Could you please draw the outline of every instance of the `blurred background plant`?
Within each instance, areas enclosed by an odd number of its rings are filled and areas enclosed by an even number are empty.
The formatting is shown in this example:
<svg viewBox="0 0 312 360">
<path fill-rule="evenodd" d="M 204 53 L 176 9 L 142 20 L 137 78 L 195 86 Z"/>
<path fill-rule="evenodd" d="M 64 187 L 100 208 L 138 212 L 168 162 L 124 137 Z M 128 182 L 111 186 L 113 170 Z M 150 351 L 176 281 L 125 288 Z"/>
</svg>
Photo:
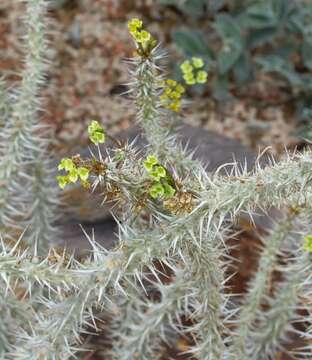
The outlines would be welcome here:
<svg viewBox="0 0 312 360">
<path fill-rule="evenodd" d="M 208 85 L 198 85 L 187 94 L 192 101 L 192 107 L 185 113 L 185 122 L 227 135 L 257 149 L 271 146 L 276 156 L 282 152 L 285 144 L 292 148 L 305 145 L 304 137 L 309 138 L 310 93 L 309 88 L 310 67 L 308 52 L 311 5 L 309 1 L 262 1 L 262 8 L 259 1 L 203 1 L 98 0 L 63 0 L 51 2 L 52 31 L 50 39 L 54 47 L 47 55 L 52 64 L 43 94 L 48 99 L 47 112 L 43 114 L 44 120 L 53 127 L 55 134 L 52 145 L 59 151 L 65 153 L 79 144 L 87 144 L 85 119 L 100 119 L 112 134 L 133 125 L 134 112 L 127 105 L 126 96 L 118 96 L 126 90 L 127 76 L 122 59 L 130 57 L 132 52 L 123 24 L 131 17 L 139 17 L 148 22 L 153 32 L 170 53 L 169 61 L 176 80 L 183 79 L 178 65 L 196 53 L 205 59 L 208 76 Z M 16 73 L 20 66 L 19 37 L 22 31 L 18 18 L 21 8 L 16 2 L 3 0 L 0 5 L 0 69 L 14 85 L 17 79 Z M 233 40 L 236 49 L 225 57 L 224 51 Z M 125 110 L 121 116 L 119 110 L 121 106 Z M 231 55 L 239 58 L 236 62 Z"/>
<path fill-rule="evenodd" d="M 208 69 L 212 83 L 212 93 L 215 98 L 221 101 L 229 100 L 233 94 L 248 83 L 256 81 L 258 72 L 270 73 L 287 81 L 288 102 L 294 103 L 297 117 L 301 125 L 297 132 L 298 135 L 304 135 L 311 139 L 311 134 L 307 134 L 307 129 L 311 130 L 312 100 L 312 24 L 312 3 L 307 1 L 259 0 L 226 1 L 202 0 L 158 0 L 161 4 L 175 7 L 186 16 L 192 17 L 196 23 L 195 29 L 186 27 L 174 30 L 171 35 L 173 40 L 186 57 L 199 56 L 206 58 L 208 65 Z M 200 23 L 205 19 L 209 19 L 209 26 L 203 30 Z"/>
</svg>

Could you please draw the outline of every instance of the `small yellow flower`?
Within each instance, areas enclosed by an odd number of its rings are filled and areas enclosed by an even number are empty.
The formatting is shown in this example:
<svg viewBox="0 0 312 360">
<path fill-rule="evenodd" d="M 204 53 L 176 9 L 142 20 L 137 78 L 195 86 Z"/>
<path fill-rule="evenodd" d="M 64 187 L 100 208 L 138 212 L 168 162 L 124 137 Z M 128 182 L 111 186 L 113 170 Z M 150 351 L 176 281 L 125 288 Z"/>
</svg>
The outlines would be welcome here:
<svg viewBox="0 0 312 360">
<path fill-rule="evenodd" d="M 167 199 L 171 197 L 175 194 L 175 189 L 171 186 L 174 181 L 171 176 L 167 169 L 158 163 L 158 159 L 153 155 L 149 155 L 143 163 L 145 168 L 148 172 L 150 177 L 153 181 L 152 185 L 149 190 L 149 193 L 152 198 L 156 199 L 160 197 L 163 197 Z M 170 181 L 171 185 L 168 183 Z"/>
<path fill-rule="evenodd" d="M 304 242 L 303 249 L 308 252 L 312 252 L 312 235 L 308 235 L 304 237 Z"/>
<path fill-rule="evenodd" d="M 77 182 L 78 178 L 78 170 L 76 169 L 74 169 L 70 171 L 68 175 L 67 175 L 69 180 L 71 180 L 69 181 L 73 183 Z"/>
<path fill-rule="evenodd" d="M 192 63 L 194 67 L 194 68 L 198 69 L 203 67 L 204 66 L 204 62 L 201 58 L 195 57 L 192 58 Z"/>
<path fill-rule="evenodd" d="M 137 30 L 142 28 L 143 22 L 140 20 L 136 18 L 134 18 L 129 21 L 128 22 L 128 28 L 131 34 L 136 32 Z"/>
<path fill-rule="evenodd" d="M 59 187 L 62 189 L 64 189 L 66 185 L 70 183 L 70 182 L 67 176 L 62 175 L 58 175 L 56 178 L 58 182 Z"/>
<path fill-rule="evenodd" d="M 178 84 L 176 87 L 176 91 L 181 94 L 183 94 L 185 91 L 184 85 L 183 87 L 181 84 Z"/>
<path fill-rule="evenodd" d="M 135 40 L 139 43 L 146 43 L 150 40 L 151 36 L 152 35 L 148 32 L 144 30 L 140 31 L 138 31 L 136 32 L 134 38 L 135 36 Z"/>
<path fill-rule="evenodd" d="M 146 159 L 143 164 L 144 164 L 145 169 L 149 172 L 151 172 L 154 166 L 158 164 L 158 160 L 155 156 L 151 155 L 148 155 Z"/>
<path fill-rule="evenodd" d="M 160 183 L 155 183 L 150 189 L 150 194 L 152 198 L 156 199 L 158 197 L 163 196 L 165 191 L 163 187 Z"/>
<path fill-rule="evenodd" d="M 207 76 L 208 76 L 207 72 L 203 70 L 198 70 L 203 68 L 204 67 L 204 63 L 203 59 L 197 57 L 193 57 L 192 60 L 192 64 L 189 60 L 185 60 L 180 66 L 181 69 L 183 74 L 183 78 L 188 85 L 200 84 L 204 84 L 207 80 Z"/>
<path fill-rule="evenodd" d="M 179 101 L 175 101 L 177 102 L 173 102 L 169 105 L 169 109 L 170 109 L 175 112 L 179 112 L 179 111 L 181 107 L 181 105 Z"/>
<path fill-rule="evenodd" d="M 58 167 L 58 170 L 64 170 L 68 173 L 65 175 L 60 175 L 56 177 L 56 178 L 61 189 L 64 189 L 67 184 L 72 183 L 76 183 L 79 178 L 84 186 L 85 184 L 86 186 L 90 171 L 87 167 L 81 166 L 82 167 L 77 167 L 76 162 L 74 162 L 74 157 L 73 159 L 67 158 L 63 158 L 60 163 Z"/>
<path fill-rule="evenodd" d="M 190 62 L 191 61 L 185 60 L 180 66 L 181 69 L 184 74 L 188 73 L 192 73 L 193 71 L 193 67 Z"/>
<path fill-rule="evenodd" d="M 181 94 L 176 91 L 172 91 L 171 96 L 171 98 L 176 100 L 180 99 L 181 95 Z"/>
<path fill-rule="evenodd" d="M 195 78 L 193 73 L 188 73 L 183 75 L 183 79 L 185 80 L 186 84 L 190 85 L 194 85 L 196 83 Z"/>
<path fill-rule="evenodd" d="M 166 86 L 163 91 L 163 93 L 160 97 L 160 99 L 164 107 L 171 110 L 178 113 L 181 107 L 181 97 L 184 92 L 185 92 L 185 88 L 180 84 L 176 81 L 172 79 L 167 79 L 166 82 Z"/>
<path fill-rule="evenodd" d="M 136 53 L 142 56 L 142 54 L 145 56 L 156 46 L 157 42 L 151 35 L 150 33 L 143 28 L 143 23 L 140 19 L 134 18 L 128 22 L 128 28 L 130 33 L 135 41 L 137 45 L 137 49 Z"/>
<path fill-rule="evenodd" d="M 78 173 L 78 174 L 80 178 L 83 182 L 87 182 L 85 181 L 88 179 L 89 175 L 89 169 L 85 167 L 80 167 L 77 169 Z"/>
<path fill-rule="evenodd" d="M 91 188 L 91 184 L 87 181 L 82 181 L 84 180 L 81 181 L 83 188 L 88 189 L 90 189 Z"/>
<path fill-rule="evenodd" d="M 162 166 L 158 165 L 153 169 L 153 170 L 149 172 L 150 176 L 155 180 L 158 181 L 162 178 L 166 177 L 166 171 Z"/>
<path fill-rule="evenodd" d="M 88 126 L 88 130 L 89 138 L 94 144 L 103 143 L 105 142 L 105 135 L 104 130 L 97 120 L 92 120 L 90 125 Z"/>
<path fill-rule="evenodd" d="M 206 71 L 202 70 L 198 72 L 196 76 L 196 82 L 200 84 L 203 84 L 207 82 L 207 77 L 208 75 Z"/>
<path fill-rule="evenodd" d="M 58 170 L 63 170 L 70 171 L 74 169 L 75 167 L 74 163 L 73 163 L 72 159 L 68 158 L 63 158 L 58 166 Z"/>
<path fill-rule="evenodd" d="M 172 91 L 172 89 L 170 88 L 165 88 L 164 93 L 164 94 L 168 96 L 171 95 Z"/>
<path fill-rule="evenodd" d="M 172 79 L 167 79 L 166 81 L 167 85 L 169 85 L 171 87 L 176 87 L 177 85 L 177 81 L 176 81 Z"/>
</svg>

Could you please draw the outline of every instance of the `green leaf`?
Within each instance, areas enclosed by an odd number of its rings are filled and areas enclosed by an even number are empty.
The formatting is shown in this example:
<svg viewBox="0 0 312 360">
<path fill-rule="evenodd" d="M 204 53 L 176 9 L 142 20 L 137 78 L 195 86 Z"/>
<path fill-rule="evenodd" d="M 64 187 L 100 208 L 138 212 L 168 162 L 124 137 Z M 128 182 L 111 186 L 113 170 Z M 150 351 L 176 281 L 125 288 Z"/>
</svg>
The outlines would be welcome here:
<svg viewBox="0 0 312 360">
<path fill-rule="evenodd" d="M 286 62 L 283 58 L 276 55 L 269 55 L 265 56 L 258 56 L 255 58 L 255 62 L 261 66 L 263 71 L 268 72 L 279 72 L 286 66 Z"/>
<path fill-rule="evenodd" d="M 199 18 L 204 16 L 206 12 L 207 7 L 207 1 L 205 0 L 189 0 L 184 3 L 184 4 L 180 6 L 180 9 L 187 14 L 194 17 Z"/>
<path fill-rule="evenodd" d="M 252 76 L 252 66 L 251 59 L 249 53 L 245 52 L 244 52 L 235 64 L 233 71 L 234 71 L 234 75 L 236 82 L 240 85 L 245 83 L 251 80 Z"/>
<path fill-rule="evenodd" d="M 303 89 L 307 96 L 308 97 L 309 107 L 312 108 L 311 93 L 312 95 L 312 75 L 309 71 L 309 73 L 305 73 L 301 74 L 302 85 Z"/>
<path fill-rule="evenodd" d="M 268 72 L 275 72 L 286 78 L 292 86 L 300 87 L 303 83 L 302 79 L 298 73 L 294 69 L 291 63 L 288 62 L 283 58 L 276 55 L 270 55 L 266 56 L 258 56 L 254 61 L 261 66 L 263 71 Z"/>
<path fill-rule="evenodd" d="M 291 32 L 301 34 L 301 35 L 305 33 L 307 26 L 306 22 L 303 15 L 298 11 L 297 13 L 292 15 L 289 20 L 289 21 L 286 25 L 287 27 Z"/>
<path fill-rule="evenodd" d="M 238 51 L 231 51 L 231 49 L 228 50 L 220 52 L 218 56 L 218 61 L 219 71 L 221 75 L 223 75 L 227 73 L 234 65 L 239 58 L 240 54 L 240 52 Z"/>
<path fill-rule="evenodd" d="M 281 45 L 276 48 L 272 53 L 272 55 L 276 55 L 281 57 L 285 59 L 288 58 L 287 61 L 290 61 L 289 58 L 292 54 L 298 51 L 298 46 L 293 38 L 290 38 L 289 41 L 284 42 L 286 43 L 281 43 Z"/>
<path fill-rule="evenodd" d="M 176 6 L 178 6 L 179 3 L 178 0 L 158 0 L 161 5 Z"/>
<path fill-rule="evenodd" d="M 220 101 L 228 100 L 232 98 L 232 96 L 229 91 L 229 85 L 227 76 L 219 76 L 214 80 L 213 85 L 213 92 L 214 98 Z"/>
<path fill-rule="evenodd" d="M 213 12 L 211 13 L 215 13 L 217 12 L 224 6 L 225 6 L 228 1 L 226 0 L 210 0 L 208 6 L 209 11 Z"/>
<path fill-rule="evenodd" d="M 298 7 L 293 0 L 286 0 L 288 1 L 282 0 L 271 0 L 273 10 L 276 18 L 280 24 L 284 22 L 284 23 L 289 21 L 290 17 L 295 13 L 296 13 L 296 10 Z"/>
<path fill-rule="evenodd" d="M 299 15 L 297 9 L 292 0 L 261 0 L 252 5 L 248 6 L 246 10 L 241 12 L 238 20 L 242 27 L 246 29 L 254 29 L 263 30 L 268 28 L 272 28 L 276 30 L 279 30 L 289 25 L 293 20 L 294 22 L 294 17 Z"/>
<path fill-rule="evenodd" d="M 186 56 L 198 56 L 205 57 L 211 60 L 214 57 L 213 52 L 207 45 L 205 42 L 203 32 L 196 30 L 177 30 L 172 32 L 172 38 L 180 49 L 183 51 Z"/>
<path fill-rule="evenodd" d="M 213 25 L 219 35 L 223 41 L 225 41 L 230 38 L 236 40 L 237 42 L 242 41 L 242 37 L 241 30 L 234 18 L 229 15 L 225 14 L 220 14 L 222 15 L 217 16 L 215 24 Z"/>
<path fill-rule="evenodd" d="M 301 53 L 304 65 L 310 70 L 312 70 L 312 42 L 305 40 L 302 45 L 301 48 Z"/>
<path fill-rule="evenodd" d="M 292 134 L 294 135 L 300 139 L 301 141 L 311 143 L 312 141 L 312 129 L 311 124 L 307 124 L 309 125 L 301 126 L 295 130 L 296 131 Z M 309 115 L 311 116 L 311 114 Z M 311 117 L 309 118 L 311 119 Z"/>
<path fill-rule="evenodd" d="M 219 71 L 222 76 L 229 71 L 234 65 L 237 61 L 245 49 L 245 41 L 241 33 L 240 29 L 232 17 L 228 15 L 219 15 L 214 26 L 222 40 L 223 44 L 221 51 L 218 54 L 218 61 Z"/>
<path fill-rule="evenodd" d="M 304 39 L 309 41 L 310 38 L 311 40 L 312 34 L 312 24 L 302 24 L 305 25 L 303 33 L 304 35 Z M 312 10 L 311 8 L 311 12 L 312 14 Z"/>
<path fill-rule="evenodd" d="M 247 46 L 252 49 L 258 46 L 260 46 L 266 43 L 271 42 L 275 39 L 279 32 L 275 27 L 268 27 L 268 28 L 256 30 L 250 32 L 247 37 Z"/>
<path fill-rule="evenodd" d="M 160 4 L 165 5 L 174 6 L 185 13 L 191 16 L 196 17 L 202 17 L 205 15 L 207 7 L 207 0 L 187 0 L 182 3 L 180 0 L 159 0 Z"/>
<path fill-rule="evenodd" d="M 238 20 L 242 27 L 246 29 L 262 29 L 270 27 L 275 27 L 278 25 L 275 13 L 270 2 L 266 1 L 262 1 L 250 6 L 244 11 L 239 15 Z"/>
</svg>

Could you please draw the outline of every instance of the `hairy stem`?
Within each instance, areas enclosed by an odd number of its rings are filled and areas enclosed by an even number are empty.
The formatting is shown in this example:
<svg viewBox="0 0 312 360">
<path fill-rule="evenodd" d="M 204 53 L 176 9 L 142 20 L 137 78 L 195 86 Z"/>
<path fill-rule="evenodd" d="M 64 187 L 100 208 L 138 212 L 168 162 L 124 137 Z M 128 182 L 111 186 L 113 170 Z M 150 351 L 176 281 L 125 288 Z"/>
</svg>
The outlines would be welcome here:
<svg viewBox="0 0 312 360">
<path fill-rule="evenodd" d="M 10 236 L 14 238 L 19 235 L 18 231 L 24 231 L 26 224 L 30 225 L 25 237 L 32 246 L 35 238 L 39 252 L 48 248 L 48 240 L 52 241 L 55 234 L 52 226 L 54 207 L 57 191 L 52 188 L 46 168 L 48 160 L 46 153 L 47 144 L 46 129 L 39 124 L 38 112 L 41 108 L 40 93 L 40 87 L 44 82 L 46 43 L 46 15 L 47 0 L 26 0 L 25 21 L 27 31 L 25 37 L 26 52 L 25 67 L 21 76 L 21 84 L 12 96 L 12 112 L 8 121 L 4 126 L 1 136 L 1 143 L 3 156 L 0 163 L 0 224 L 1 230 L 7 232 L 8 228 L 17 230 Z M 28 233 L 32 234 L 29 238 Z"/>
<path fill-rule="evenodd" d="M 240 359 L 249 358 L 247 346 L 247 341 L 253 328 L 258 312 L 261 308 L 262 303 L 268 294 L 271 284 L 273 271 L 278 268 L 278 256 L 282 254 L 282 246 L 291 243 L 294 241 L 292 237 L 295 235 L 293 231 L 296 224 L 296 216 L 292 213 L 282 220 L 272 229 L 269 237 L 264 240 L 264 247 L 261 253 L 257 270 L 256 272 L 249 282 L 249 287 L 239 314 L 237 330 L 235 330 L 234 341 L 232 346 L 232 350 L 236 359 Z"/>
</svg>

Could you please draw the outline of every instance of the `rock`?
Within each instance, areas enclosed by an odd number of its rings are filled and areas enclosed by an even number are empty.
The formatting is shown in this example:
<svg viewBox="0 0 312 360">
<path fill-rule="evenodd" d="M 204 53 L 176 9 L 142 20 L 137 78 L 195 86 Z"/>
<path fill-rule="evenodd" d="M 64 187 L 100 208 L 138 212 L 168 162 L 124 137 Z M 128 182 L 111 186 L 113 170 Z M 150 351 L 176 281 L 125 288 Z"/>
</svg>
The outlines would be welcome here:
<svg viewBox="0 0 312 360">
<path fill-rule="evenodd" d="M 51 0 L 49 4 L 49 9 L 54 10 L 56 10 L 61 8 L 65 6 L 65 4 L 69 1 L 67 0 Z"/>
<path fill-rule="evenodd" d="M 62 224 L 65 242 L 69 248 L 78 248 L 80 252 L 87 244 L 79 224 L 84 228 L 87 233 L 91 235 L 93 228 L 96 241 L 102 244 L 106 247 L 111 247 L 114 242 L 114 223 L 107 207 L 101 205 L 101 196 L 98 194 L 91 195 L 78 187 L 65 191 L 65 197 L 68 207 L 64 218 Z M 202 161 L 209 172 L 214 172 L 218 167 L 227 163 L 232 163 L 234 158 L 242 167 L 247 162 L 247 168 L 251 170 L 256 158 L 256 154 L 248 148 L 237 141 L 218 134 L 213 132 L 193 127 L 189 125 L 182 125 L 178 132 L 178 135 L 183 145 L 188 145 L 189 150 L 195 150 L 194 157 Z M 128 139 L 130 141 L 137 139 L 137 144 L 138 148 L 143 148 L 146 143 L 137 126 L 132 128 L 122 131 L 117 138 L 124 141 Z M 81 149 L 80 153 L 82 157 L 88 157 L 90 154 L 88 149 Z M 263 227 L 268 226 L 268 222 L 262 216 L 259 221 Z M 109 140 L 105 146 L 111 146 Z M 261 161 L 265 164 L 267 160 L 265 158 Z"/>
<path fill-rule="evenodd" d="M 76 19 L 75 19 L 69 28 L 67 32 L 66 37 L 67 41 L 75 48 L 77 49 L 80 47 L 81 43 L 81 27 L 79 21 Z"/>
</svg>

